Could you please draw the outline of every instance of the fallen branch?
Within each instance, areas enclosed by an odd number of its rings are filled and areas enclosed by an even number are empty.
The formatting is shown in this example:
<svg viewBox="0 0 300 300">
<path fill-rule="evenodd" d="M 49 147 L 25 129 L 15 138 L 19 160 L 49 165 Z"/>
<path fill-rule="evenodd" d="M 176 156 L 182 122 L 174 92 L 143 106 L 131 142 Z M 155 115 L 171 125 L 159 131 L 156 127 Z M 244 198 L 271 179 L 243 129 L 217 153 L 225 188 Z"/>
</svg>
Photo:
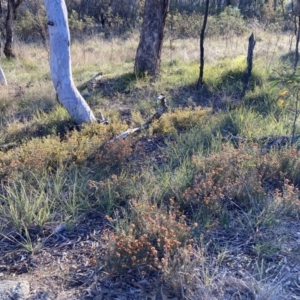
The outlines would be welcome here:
<svg viewBox="0 0 300 300">
<path fill-rule="evenodd" d="M 2 149 L 6 151 L 15 147 L 18 145 L 16 142 L 10 142 L 12 143 L 0 144 L 0 149 Z"/>
<path fill-rule="evenodd" d="M 89 80 L 79 86 L 77 89 L 81 92 L 86 89 L 88 89 L 89 92 L 93 91 L 99 82 L 102 77 L 103 73 L 101 72 L 99 72 Z"/>
<path fill-rule="evenodd" d="M 123 139 L 130 135 L 134 133 L 139 132 L 145 129 L 148 129 L 150 125 L 151 125 L 153 121 L 158 119 L 166 112 L 168 108 L 165 97 L 163 94 L 160 94 L 157 98 L 157 102 L 159 103 L 159 107 L 154 115 L 147 121 L 142 125 L 139 127 L 131 129 L 129 129 L 121 134 L 114 138 L 113 141 L 116 140 Z"/>
</svg>

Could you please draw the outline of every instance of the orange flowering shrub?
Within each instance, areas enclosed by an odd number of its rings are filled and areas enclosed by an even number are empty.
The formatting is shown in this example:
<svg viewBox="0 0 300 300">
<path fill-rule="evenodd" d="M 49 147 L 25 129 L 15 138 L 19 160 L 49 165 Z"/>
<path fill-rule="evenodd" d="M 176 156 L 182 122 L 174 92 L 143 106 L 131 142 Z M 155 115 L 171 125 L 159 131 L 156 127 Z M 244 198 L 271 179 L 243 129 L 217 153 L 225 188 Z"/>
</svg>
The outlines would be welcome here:
<svg viewBox="0 0 300 300">
<path fill-rule="evenodd" d="M 112 166 L 122 164 L 127 156 L 131 154 L 131 144 L 129 140 L 114 141 L 101 147 L 105 141 L 110 140 L 115 134 L 120 132 L 125 127 L 121 124 L 117 123 L 106 126 L 102 124 L 89 124 L 85 126 L 79 131 L 73 131 L 62 138 L 58 136 L 48 136 L 41 138 L 33 138 L 16 147 L 5 152 L 0 150 L 0 177 L 11 176 L 15 171 L 18 173 L 35 172 L 39 173 L 55 169 L 62 164 L 67 165 L 75 164 L 76 165 L 85 165 L 88 163 L 99 166 L 99 164 Z"/>
<path fill-rule="evenodd" d="M 251 151 L 257 152 L 255 148 L 251 150 L 242 148 L 236 149 L 229 145 L 224 145 L 222 151 L 214 154 L 206 158 L 193 157 L 192 160 L 196 166 L 196 172 L 194 176 L 194 180 L 193 185 L 185 190 L 182 196 L 183 200 L 186 205 L 192 205 L 194 209 L 204 204 L 217 214 L 224 204 L 228 203 L 228 200 L 233 200 L 237 202 L 239 206 L 246 209 L 251 206 L 251 197 L 259 199 L 265 195 L 265 191 L 262 186 L 261 181 L 261 176 L 257 167 L 255 157 Z"/>
<path fill-rule="evenodd" d="M 224 144 L 222 149 L 219 153 L 215 153 L 205 158 L 194 156 L 192 160 L 196 167 L 193 184 L 184 191 L 182 195 L 182 201 L 187 207 L 191 207 L 197 214 L 204 207 L 214 214 L 218 214 L 226 206 L 234 205 L 241 208 L 246 211 L 253 209 L 253 199 L 257 204 L 269 194 L 283 192 L 288 190 L 293 186 L 293 190 L 299 186 L 300 182 L 300 160 L 295 149 L 287 149 L 280 151 L 275 151 L 264 153 L 255 145 L 247 146 L 241 145 L 238 149 L 228 144 Z M 287 190 L 287 180 L 290 184 Z"/>
<path fill-rule="evenodd" d="M 128 224 L 121 223 L 116 219 L 106 218 L 111 222 L 116 224 L 116 232 L 110 236 L 110 241 L 108 244 L 108 265 L 118 273 L 130 270 L 137 270 L 142 271 L 144 275 L 149 271 L 162 269 L 177 252 L 179 249 L 192 242 L 190 234 L 191 229 L 186 223 L 185 218 L 173 204 L 171 199 L 171 207 L 170 205 L 169 215 L 153 206 L 149 205 L 148 209 L 140 207 L 146 204 L 140 204 L 136 202 L 132 204 L 132 216 L 134 219 L 132 223 Z"/>
<path fill-rule="evenodd" d="M 132 151 L 132 146 L 130 138 L 126 138 L 128 139 L 122 139 L 109 142 L 102 147 L 97 150 L 95 154 L 93 154 L 94 157 L 92 158 L 96 166 L 108 166 L 109 168 L 114 167 L 119 167 L 123 165 L 126 161 L 127 158 L 131 155 Z"/>
</svg>

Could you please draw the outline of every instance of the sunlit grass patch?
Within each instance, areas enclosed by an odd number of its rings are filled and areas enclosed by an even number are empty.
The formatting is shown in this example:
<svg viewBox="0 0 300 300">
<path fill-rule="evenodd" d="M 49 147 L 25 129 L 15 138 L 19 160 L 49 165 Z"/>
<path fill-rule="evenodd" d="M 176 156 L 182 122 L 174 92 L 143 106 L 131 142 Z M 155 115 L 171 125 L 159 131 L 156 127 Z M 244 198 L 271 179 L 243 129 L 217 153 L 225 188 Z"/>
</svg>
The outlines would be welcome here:
<svg viewBox="0 0 300 300">
<path fill-rule="evenodd" d="M 162 66 L 163 70 L 162 75 L 162 80 L 164 85 L 168 86 L 172 86 L 173 88 L 186 86 L 195 85 L 199 75 L 199 63 L 197 62 L 185 62 L 181 60 L 175 59 L 166 65 Z"/>
<path fill-rule="evenodd" d="M 221 114 L 219 119 L 220 123 L 219 124 L 221 132 L 225 135 L 230 134 L 244 138 L 259 138 L 268 136 L 272 135 L 276 136 L 280 135 L 284 135 L 290 132 L 291 128 L 291 123 L 289 118 L 284 114 L 279 118 L 275 115 L 271 113 L 266 116 L 264 114 L 250 108 L 243 107 L 235 109 L 227 113 Z"/>
<path fill-rule="evenodd" d="M 198 125 L 203 122 L 203 119 L 208 117 L 210 111 L 200 108 L 202 107 L 197 107 L 194 109 L 189 107 L 185 108 L 177 109 L 172 112 L 167 114 L 157 121 L 154 122 L 152 126 L 152 130 L 154 133 L 169 134 L 174 134 L 178 132 L 190 129 Z"/>
</svg>

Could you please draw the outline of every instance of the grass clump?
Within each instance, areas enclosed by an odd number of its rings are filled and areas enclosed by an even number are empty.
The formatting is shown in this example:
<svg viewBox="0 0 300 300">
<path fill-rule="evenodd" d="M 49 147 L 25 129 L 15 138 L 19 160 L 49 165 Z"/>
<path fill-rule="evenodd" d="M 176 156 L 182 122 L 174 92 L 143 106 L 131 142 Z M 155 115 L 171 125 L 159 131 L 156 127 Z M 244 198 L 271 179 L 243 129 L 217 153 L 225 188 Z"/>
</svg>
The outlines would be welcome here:
<svg viewBox="0 0 300 300">
<path fill-rule="evenodd" d="M 162 118 L 156 121 L 152 125 L 152 129 L 153 133 L 168 134 L 174 134 L 178 132 L 184 131 L 195 127 L 201 123 L 203 118 L 207 118 L 208 114 L 209 114 L 208 110 L 202 109 L 201 107 L 197 107 L 193 108 L 187 107 L 188 108 L 183 108 L 175 109 L 172 113 L 167 114 Z"/>
<path fill-rule="evenodd" d="M 45 183 L 44 181 L 37 181 L 38 186 L 27 185 L 25 180 L 20 180 L 19 182 L 11 181 L 3 188 L 0 198 L 2 204 L 0 208 L 1 215 L 12 224 L 9 224 L 14 227 L 20 234 L 22 231 L 36 226 L 41 229 L 47 221 L 51 220 L 51 198 L 50 200 L 46 192 L 44 191 Z"/>
</svg>

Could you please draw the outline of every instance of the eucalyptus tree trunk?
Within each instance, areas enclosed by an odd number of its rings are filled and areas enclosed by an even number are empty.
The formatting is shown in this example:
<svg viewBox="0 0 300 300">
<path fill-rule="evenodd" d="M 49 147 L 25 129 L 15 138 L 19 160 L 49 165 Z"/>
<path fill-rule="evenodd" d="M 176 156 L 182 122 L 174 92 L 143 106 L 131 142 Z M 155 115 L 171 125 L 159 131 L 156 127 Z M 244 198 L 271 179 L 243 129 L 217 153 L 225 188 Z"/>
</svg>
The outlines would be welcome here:
<svg viewBox="0 0 300 300">
<path fill-rule="evenodd" d="M 7 83 L 5 75 L 2 68 L 1 67 L 0 65 L 0 83 L 3 85 L 7 85 Z"/>
<path fill-rule="evenodd" d="M 17 10 L 18 6 L 22 3 L 23 0 L 7 0 L 7 8 L 6 25 L 5 23 L 6 31 L 6 39 L 4 47 L 4 53 L 7 58 L 12 58 L 16 56 L 13 52 L 13 21 L 16 20 L 17 16 Z"/>
<path fill-rule="evenodd" d="M 169 10 L 170 0 L 145 0 L 144 14 L 139 44 L 137 50 L 135 61 L 135 65 L 134 69 L 136 74 L 147 74 L 154 78 L 158 76 L 160 71 L 160 64 L 161 52 L 163 40 L 165 23 L 167 15 Z"/>
<path fill-rule="evenodd" d="M 95 122 L 96 119 L 92 111 L 77 89 L 72 79 L 70 45 L 70 36 L 68 22 L 66 5 L 64 0 L 44 0 L 48 22 L 47 23 L 49 31 L 50 41 L 50 67 L 53 84 L 58 96 L 58 99 L 67 110 L 71 117 L 76 123 L 80 124 L 88 122 Z"/>
</svg>

